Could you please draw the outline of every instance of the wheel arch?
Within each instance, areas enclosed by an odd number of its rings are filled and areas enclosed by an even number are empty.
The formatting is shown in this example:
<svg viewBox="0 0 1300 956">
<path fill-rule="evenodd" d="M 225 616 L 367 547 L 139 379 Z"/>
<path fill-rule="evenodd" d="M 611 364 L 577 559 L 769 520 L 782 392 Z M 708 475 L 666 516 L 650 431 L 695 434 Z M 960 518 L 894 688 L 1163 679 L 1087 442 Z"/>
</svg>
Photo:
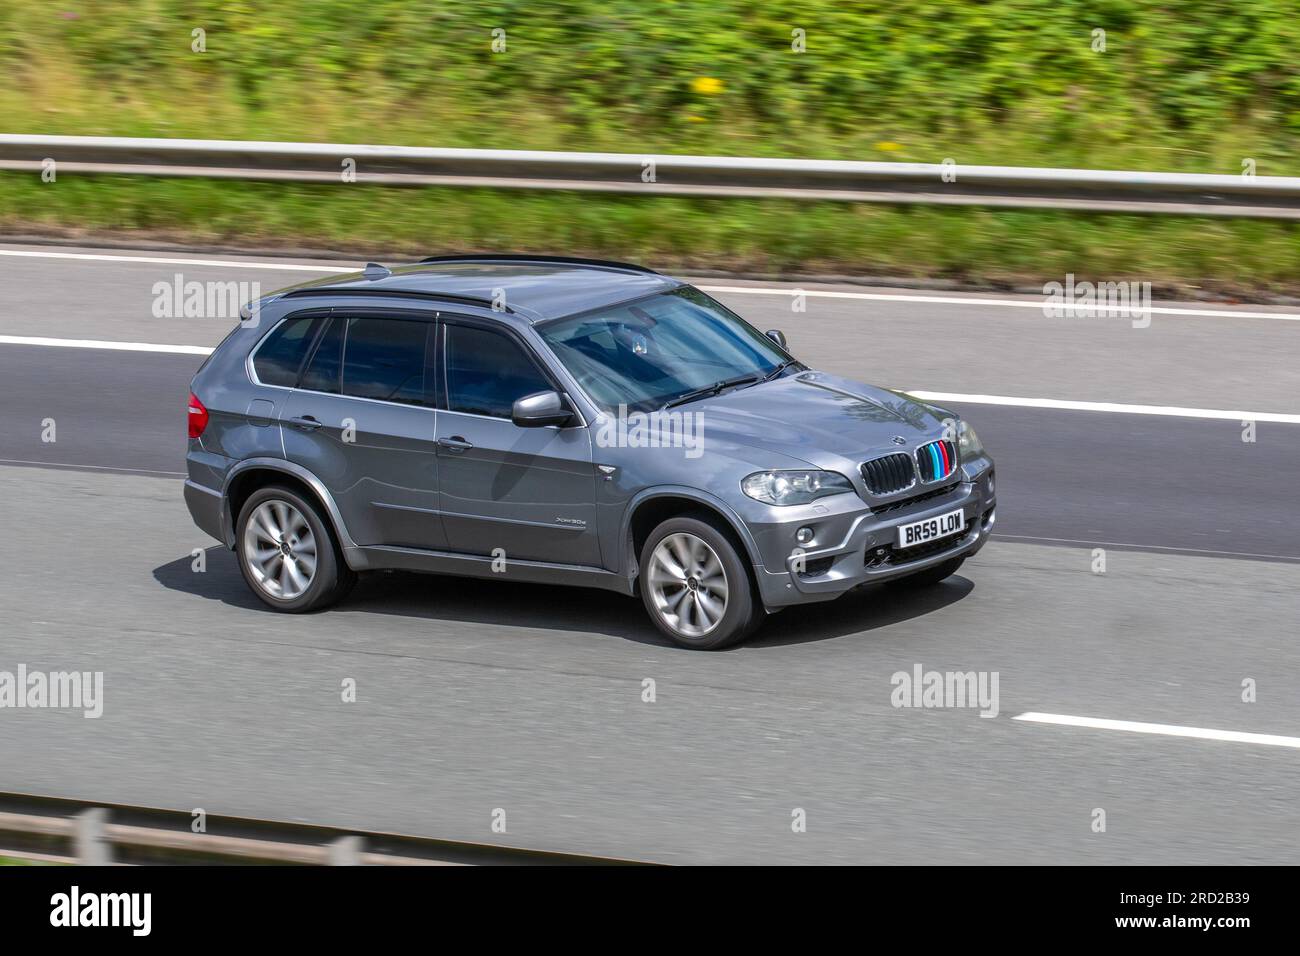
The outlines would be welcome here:
<svg viewBox="0 0 1300 956">
<path fill-rule="evenodd" d="M 269 458 L 257 458 L 241 462 L 227 473 L 222 493 L 224 542 L 229 549 L 235 546 L 235 522 L 244 502 L 257 490 L 270 484 L 281 483 L 292 487 L 319 504 L 328 520 L 338 545 L 345 556 L 356 547 L 346 528 L 334 499 L 320 479 L 307 469 L 288 460 Z"/>
<path fill-rule="evenodd" d="M 645 541 L 656 526 L 668 518 L 693 512 L 703 512 L 711 515 L 740 548 L 752 573 L 756 574 L 763 566 L 757 546 L 741 518 L 723 501 L 697 489 L 681 486 L 666 486 L 643 490 L 630 501 L 625 513 L 620 539 L 626 549 L 625 566 L 629 579 L 634 579 L 639 572 L 639 557 Z"/>
</svg>

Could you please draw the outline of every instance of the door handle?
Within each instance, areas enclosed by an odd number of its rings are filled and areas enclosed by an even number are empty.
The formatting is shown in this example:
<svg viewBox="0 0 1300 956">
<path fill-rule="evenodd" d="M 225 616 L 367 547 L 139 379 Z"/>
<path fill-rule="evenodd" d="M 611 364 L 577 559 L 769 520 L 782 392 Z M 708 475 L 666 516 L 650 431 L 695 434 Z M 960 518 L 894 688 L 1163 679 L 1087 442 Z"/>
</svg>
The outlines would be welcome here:
<svg viewBox="0 0 1300 956">
<path fill-rule="evenodd" d="M 437 444 L 442 447 L 454 452 L 462 452 L 474 447 L 473 443 L 465 440 L 462 436 L 453 436 L 451 437 L 443 437 L 437 439 Z"/>
<path fill-rule="evenodd" d="M 323 423 L 309 415 L 304 416 L 288 418 L 288 423 L 299 428 L 310 431 L 322 427 Z"/>
</svg>

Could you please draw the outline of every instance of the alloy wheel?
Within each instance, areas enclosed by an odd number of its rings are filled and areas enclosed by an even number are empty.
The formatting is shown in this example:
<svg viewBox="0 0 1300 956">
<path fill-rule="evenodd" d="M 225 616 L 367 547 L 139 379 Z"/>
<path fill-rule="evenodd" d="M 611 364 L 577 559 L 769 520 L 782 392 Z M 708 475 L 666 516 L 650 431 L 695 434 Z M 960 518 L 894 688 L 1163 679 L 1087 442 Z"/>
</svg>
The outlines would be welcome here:
<svg viewBox="0 0 1300 956">
<path fill-rule="evenodd" d="M 285 601 L 297 599 L 310 587 L 317 568 L 317 543 L 307 519 L 295 506 L 284 500 L 272 499 L 262 503 L 250 514 L 244 530 L 243 547 L 244 558 L 254 580 L 270 597 Z"/>
<path fill-rule="evenodd" d="M 654 606 L 661 617 L 671 629 L 687 638 L 700 638 L 712 631 L 721 621 L 727 611 L 728 585 L 726 573 L 721 561 L 712 547 L 700 537 L 686 532 L 678 532 L 666 536 L 653 551 L 648 572 L 648 581 Z"/>
</svg>

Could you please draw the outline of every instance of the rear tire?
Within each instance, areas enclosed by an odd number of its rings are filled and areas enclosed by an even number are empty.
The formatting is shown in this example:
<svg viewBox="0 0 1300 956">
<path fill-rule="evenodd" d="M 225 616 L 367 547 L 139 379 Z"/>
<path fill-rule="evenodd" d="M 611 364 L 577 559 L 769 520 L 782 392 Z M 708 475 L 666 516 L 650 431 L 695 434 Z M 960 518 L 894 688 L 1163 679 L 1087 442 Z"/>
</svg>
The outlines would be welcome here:
<svg viewBox="0 0 1300 956">
<path fill-rule="evenodd" d="M 762 620 L 765 614 L 751 581 L 748 564 L 730 538 L 712 523 L 700 517 L 680 516 L 661 522 L 648 537 L 641 551 L 639 587 L 645 608 L 656 627 L 680 647 L 704 650 L 717 650 L 742 641 Z"/>
<path fill-rule="evenodd" d="M 940 564 L 900 579 L 898 583 L 903 586 L 912 587 L 925 587 L 937 584 L 949 577 L 958 571 L 966 559 L 962 556 L 950 559 Z"/>
<path fill-rule="evenodd" d="M 284 486 L 270 485 L 255 491 L 243 505 L 236 526 L 236 551 L 240 570 L 251 591 L 269 607 L 281 612 L 300 613 L 318 610 L 336 602 L 349 593 L 358 576 L 344 562 L 330 526 L 317 505 L 296 491 Z"/>
</svg>

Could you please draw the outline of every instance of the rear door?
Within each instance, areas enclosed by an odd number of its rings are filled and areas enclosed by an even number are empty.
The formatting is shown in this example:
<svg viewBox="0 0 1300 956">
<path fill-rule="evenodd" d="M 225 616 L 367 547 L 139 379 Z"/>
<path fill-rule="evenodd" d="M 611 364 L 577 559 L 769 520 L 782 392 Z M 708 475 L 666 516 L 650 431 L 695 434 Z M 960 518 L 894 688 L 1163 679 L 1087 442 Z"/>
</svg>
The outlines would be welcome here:
<svg viewBox="0 0 1300 956">
<path fill-rule="evenodd" d="M 440 550 L 447 546 L 439 514 L 439 459 L 435 452 L 436 422 L 434 379 L 436 342 L 434 314 L 426 313 L 335 311 L 319 335 L 298 384 L 282 405 L 281 420 L 286 457 L 315 473 L 332 493 L 354 542 L 364 546 L 390 546 Z"/>
<path fill-rule="evenodd" d="M 318 335 L 326 320 L 326 313 L 318 311 L 292 316 L 276 324 L 254 347 L 249 365 L 252 379 L 257 386 L 251 399 L 244 403 L 245 389 L 234 390 L 235 404 L 227 406 L 231 411 L 243 409 L 243 416 L 218 414 L 220 406 L 215 403 L 208 405 L 213 419 L 203 436 L 204 450 L 217 452 L 229 459 L 240 460 L 261 457 L 279 458 L 284 453 L 278 418 L 283 401 L 295 386 Z"/>
<path fill-rule="evenodd" d="M 441 391 L 437 425 L 441 507 L 449 548 L 474 555 L 495 555 L 500 548 L 506 558 L 589 566 L 601 565 L 595 514 L 595 479 L 589 430 L 584 426 L 521 428 L 510 422 L 512 403 L 525 395 L 558 387 L 522 340 L 502 326 L 443 316 L 439 384 Z"/>
</svg>

